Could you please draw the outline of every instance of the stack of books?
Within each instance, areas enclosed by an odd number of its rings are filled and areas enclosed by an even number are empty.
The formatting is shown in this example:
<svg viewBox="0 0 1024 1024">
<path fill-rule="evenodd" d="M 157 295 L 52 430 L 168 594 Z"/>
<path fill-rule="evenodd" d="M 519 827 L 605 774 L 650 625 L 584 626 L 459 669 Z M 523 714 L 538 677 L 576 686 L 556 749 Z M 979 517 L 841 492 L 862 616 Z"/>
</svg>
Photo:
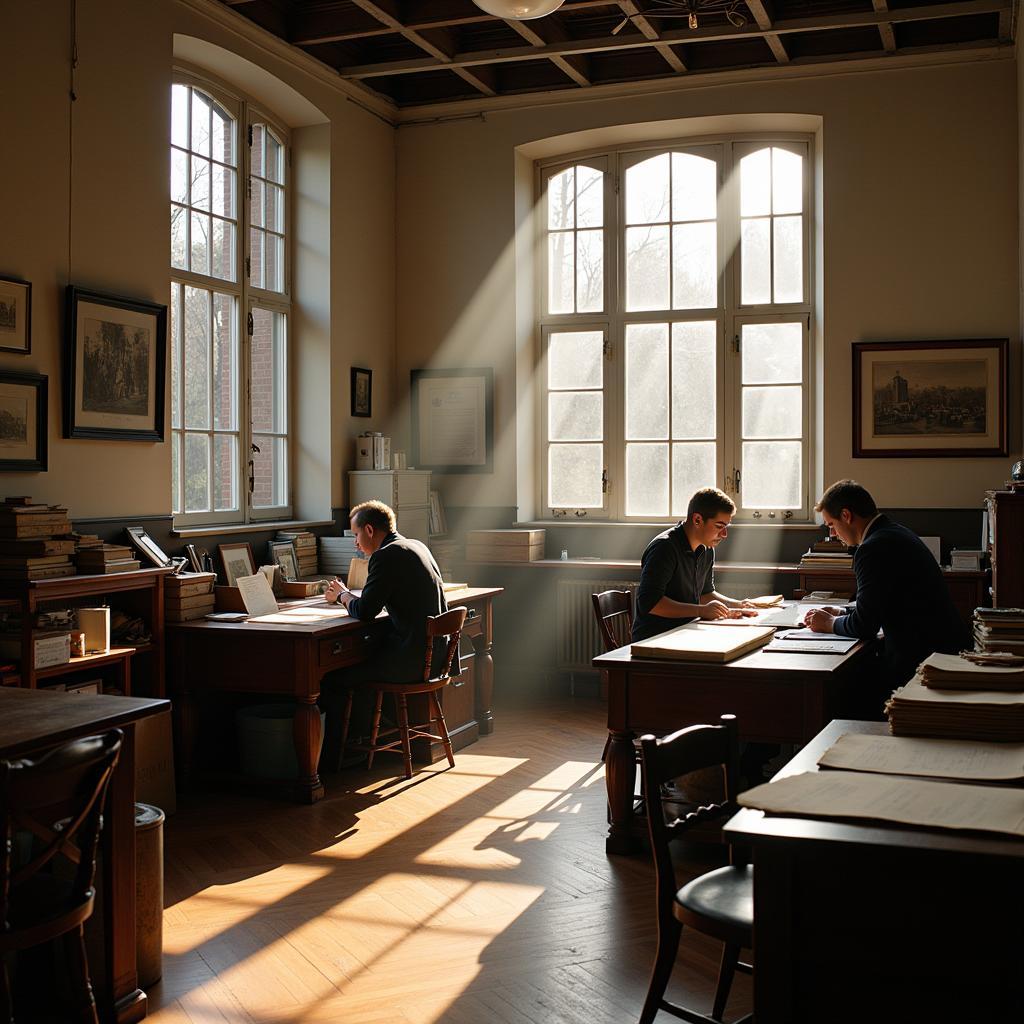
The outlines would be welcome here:
<svg viewBox="0 0 1024 1024">
<path fill-rule="evenodd" d="M 853 562 L 853 557 L 848 548 L 842 542 L 835 538 L 828 538 L 814 543 L 801 557 L 800 567 L 835 568 L 852 568 Z"/>
<path fill-rule="evenodd" d="M 971 651 L 962 655 L 933 653 L 919 666 L 918 673 L 923 685 L 931 689 L 956 690 L 1002 690 L 1024 692 L 1024 660 L 1004 655 L 1012 664 L 998 664 L 978 663 L 972 659 Z"/>
<path fill-rule="evenodd" d="M 472 562 L 508 563 L 539 560 L 544 557 L 545 541 L 545 530 L 513 529 L 471 530 L 467 535 L 466 560 Z"/>
<path fill-rule="evenodd" d="M 345 579 L 349 570 L 349 565 L 352 559 L 359 557 L 354 534 L 347 529 L 342 536 L 324 536 L 320 538 L 319 571 L 325 574 L 331 574 Z"/>
<path fill-rule="evenodd" d="M 298 573 L 299 577 L 315 576 L 318 571 L 317 538 L 311 531 L 303 530 L 295 531 L 277 531 L 276 540 L 281 541 L 291 541 L 295 547 Z"/>
<path fill-rule="evenodd" d="M 1024 692 L 993 689 L 950 690 L 925 687 L 919 675 L 895 691 L 886 706 L 892 735 L 1007 742 L 1024 742 Z"/>
<path fill-rule="evenodd" d="M 34 580 L 75 575 L 75 568 L 69 556 L 73 550 L 73 542 L 57 539 L 71 531 L 71 525 L 67 507 L 32 503 L 29 497 L 10 497 L 0 503 L 0 580 Z"/>
<path fill-rule="evenodd" d="M 133 550 L 128 546 L 104 543 L 95 547 L 80 548 L 75 556 L 79 575 L 98 575 L 134 571 L 141 568 L 140 561 L 133 557 Z"/>
<path fill-rule="evenodd" d="M 976 651 L 989 653 L 998 652 L 1024 655 L 1024 608 L 982 608 L 975 608 L 973 625 L 975 646 Z"/>
<path fill-rule="evenodd" d="M 164 577 L 164 597 L 165 619 L 170 622 L 179 622 L 202 618 L 214 610 L 215 601 L 214 586 L 216 579 L 216 573 L 189 573 L 174 574 Z"/>
</svg>

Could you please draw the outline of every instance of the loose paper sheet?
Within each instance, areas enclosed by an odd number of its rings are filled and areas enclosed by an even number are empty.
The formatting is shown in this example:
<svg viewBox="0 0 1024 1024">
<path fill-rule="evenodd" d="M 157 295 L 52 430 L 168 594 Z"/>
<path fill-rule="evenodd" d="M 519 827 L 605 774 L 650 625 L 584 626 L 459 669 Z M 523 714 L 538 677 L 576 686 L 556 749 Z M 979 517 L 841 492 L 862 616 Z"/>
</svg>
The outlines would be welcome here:
<svg viewBox="0 0 1024 1024">
<path fill-rule="evenodd" d="M 825 767 L 877 773 L 985 781 L 1007 781 L 1024 779 L 1024 743 L 998 743 L 846 733 L 819 758 L 818 764 Z"/>
<path fill-rule="evenodd" d="M 239 577 L 235 581 L 250 618 L 275 613 L 278 609 L 277 602 L 265 575 L 259 571 L 255 575 Z"/>
<path fill-rule="evenodd" d="M 739 795 L 738 801 L 742 806 L 784 815 L 823 818 L 854 818 L 955 830 L 971 829 L 1024 837 L 1024 789 L 981 786 L 844 771 L 804 773 L 759 786 Z"/>
<path fill-rule="evenodd" d="M 313 623 L 327 622 L 348 617 L 348 613 L 342 604 L 328 605 L 325 602 L 313 605 L 305 605 L 289 608 L 281 609 L 271 614 L 263 615 L 256 619 L 249 620 L 261 623 L 276 623 L 280 624 Z"/>
<path fill-rule="evenodd" d="M 820 641 L 807 639 L 803 640 L 781 640 L 776 638 L 763 649 L 767 652 L 781 653 L 832 654 L 846 654 L 859 641 L 850 638 L 838 637 L 822 634 L 824 639 Z"/>
</svg>

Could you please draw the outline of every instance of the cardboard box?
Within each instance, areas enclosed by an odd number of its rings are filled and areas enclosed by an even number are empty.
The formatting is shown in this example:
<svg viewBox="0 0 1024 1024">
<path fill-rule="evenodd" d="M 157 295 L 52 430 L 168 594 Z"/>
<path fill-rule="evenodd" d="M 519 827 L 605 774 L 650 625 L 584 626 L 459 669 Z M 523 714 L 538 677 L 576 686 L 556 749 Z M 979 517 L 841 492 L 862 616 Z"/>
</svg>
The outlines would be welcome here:
<svg viewBox="0 0 1024 1024">
<path fill-rule="evenodd" d="M 34 669 L 39 669 L 69 663 L 71 659 L 70 632 L 45 632 L 34 634 L 32 642 Z M 23 656 L 21 636 L 6 635 L 0 642 L 0 654 L 4 659 L 21 660 Z"/>
</svg>

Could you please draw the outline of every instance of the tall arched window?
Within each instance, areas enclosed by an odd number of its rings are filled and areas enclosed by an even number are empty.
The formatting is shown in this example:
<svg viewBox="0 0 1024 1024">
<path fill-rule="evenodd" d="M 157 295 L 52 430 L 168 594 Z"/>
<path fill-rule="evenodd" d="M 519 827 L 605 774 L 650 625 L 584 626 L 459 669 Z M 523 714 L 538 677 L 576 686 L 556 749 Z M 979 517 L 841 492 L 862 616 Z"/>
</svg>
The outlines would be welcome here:
<svg viewBox="0 0 1024 1024">
<path fill-rule="evenodd" d="M 288 136 L 276 122 L 248 100 L 181 73 L 172 85 L 172 124 L 170 154 L 173 510 L 177 524 L 228 523 L 287 517 L 291 515 L 288 387 L 290 310 Z"/>
</svg>

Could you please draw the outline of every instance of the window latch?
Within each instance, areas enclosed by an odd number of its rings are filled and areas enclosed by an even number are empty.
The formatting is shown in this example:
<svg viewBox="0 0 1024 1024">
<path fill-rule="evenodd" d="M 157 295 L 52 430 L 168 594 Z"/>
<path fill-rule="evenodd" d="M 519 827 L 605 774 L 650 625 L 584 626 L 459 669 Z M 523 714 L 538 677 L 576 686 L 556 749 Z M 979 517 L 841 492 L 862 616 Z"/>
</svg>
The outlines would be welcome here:
<svg viewBox="0 0 1024 1024">
<path fill-rule="evenodd" d="M 602 477 L 601 481 L 602 493 L 607 495 L 608 489 L 608 472 L 606 468 L 602 472 Z"/>
<path fill-rule="evenodd" d="M 734 468 L 732 472 L 732 489 L 736 494 L 740 494 L 741 475 L 739 470 Z"/>
<path fill-rule="evenodd" d="M 248 462 L 249 475 L 248 482 L 249 492 L 251 496 L 254 492 L 254 460 L 250 459 Z"/>
</svg>

